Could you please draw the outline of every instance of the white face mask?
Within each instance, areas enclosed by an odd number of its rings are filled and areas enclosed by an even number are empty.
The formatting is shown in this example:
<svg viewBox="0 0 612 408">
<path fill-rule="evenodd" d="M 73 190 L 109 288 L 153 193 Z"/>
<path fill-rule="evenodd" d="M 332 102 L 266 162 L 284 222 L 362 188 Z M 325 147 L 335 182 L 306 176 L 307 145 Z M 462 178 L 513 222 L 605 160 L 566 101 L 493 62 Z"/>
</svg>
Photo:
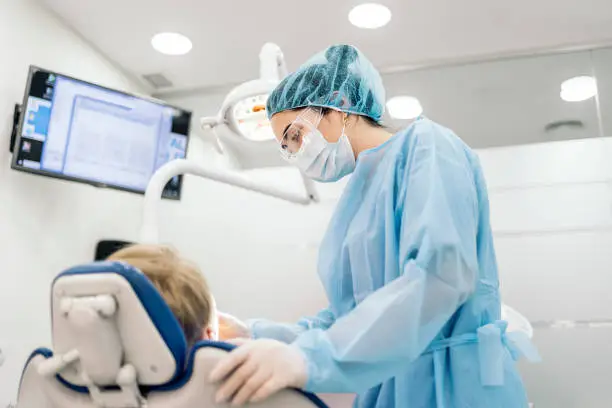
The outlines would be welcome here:
<svg viewBox="0 0 612 408">
<path fill-rule="evenodd" d="M 321 182 L 334 182 L 353 172 L 356 165 L 355 157 L 349 140 L 345 132 L 346 122 L 339 140 L 335 143 L 329 143 L 318 129 L 318 125 L 322 116 L 320 112 L 310 109 L 295 120 L 286 133 L 295 132 L 300 133 L 299 137 L 301 144 L 297 152 L 291 153 L 286 150 L 285 145 L 281 145 L 283 158 L 300 169 L 306 175 L 314 180 Z M 292 140 L 297 139 L 294 135 Z"/>
</svg>

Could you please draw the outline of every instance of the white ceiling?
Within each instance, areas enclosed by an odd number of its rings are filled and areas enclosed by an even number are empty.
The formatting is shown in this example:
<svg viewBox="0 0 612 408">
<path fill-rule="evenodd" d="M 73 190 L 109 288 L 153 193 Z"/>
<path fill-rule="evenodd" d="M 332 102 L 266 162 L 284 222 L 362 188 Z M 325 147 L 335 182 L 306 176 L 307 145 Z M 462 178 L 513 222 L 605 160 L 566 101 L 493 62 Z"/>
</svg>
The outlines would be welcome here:
<svg viewBox="0 0 612 408">
<path fill-rule="evenodd" d="M 402 67 L 503 55 L 570 46 L 593 45 L 609 42 L 612 38 L 612 0 L 525 0 L 503 1 L 469 0 L 378 0 L 392 9 L 393 19 L 387 27 L 372 31 L 356 29 L 347 20 L 348 11 L 363 0 L 311 0 L 307 1 L 273 0 L 254 1 L 226 0 L 107 0 L 101 1 L 39 0 L 108 57 L 135 76 L 163 72 L 174 84 L 174 90 L 191 89 L 240 82 L 255 77 L 258 72 L 258 52 L 263 42 L 272 41 L 280 45 L 284 51 L 290 68 L 294 68 L 312 54 L 332 43 L 345 42 L 354 44 L 361 48 L 382 71 L 393 71 Z M 192 39 L 195 48 L 188 56 L 172 57 L 159 54 L 150 47 L 150 37 L 161 31 L 175 31 L 183 33 Z"/>
<path fill-rule="evenodd" d="M 383 78 L 388 97 L 400 95 L 414 95 L 421 101 L 426 115 L 452 129 L 474 148 L 482 148 L 603 136 L 612 136 L 612 47 L 597 50 L 513 58 L 467 64 L 439 67 L 385 74 Z M 207 92 L 181 92 L 166 98 L 169 102 L 194 111 L 194 129 L 198 130 L 197 119 L 203 116 L 212 116 L 216 114 L 229 89 L 225 88 Z M 560 97 L 561 82 L 579 75 L 595 75 L 598 81 L 599 97 L 576 103 L 565 102 Z M 553 131 L 546 131 L 546 126 L 552 122 L 579 121 L 584 127 L 561 127 Z M 393 129 L 399 129 L 406 125 L 406 121 L 393 120 L 387 116 L 383 120 Z"/>
</svg>

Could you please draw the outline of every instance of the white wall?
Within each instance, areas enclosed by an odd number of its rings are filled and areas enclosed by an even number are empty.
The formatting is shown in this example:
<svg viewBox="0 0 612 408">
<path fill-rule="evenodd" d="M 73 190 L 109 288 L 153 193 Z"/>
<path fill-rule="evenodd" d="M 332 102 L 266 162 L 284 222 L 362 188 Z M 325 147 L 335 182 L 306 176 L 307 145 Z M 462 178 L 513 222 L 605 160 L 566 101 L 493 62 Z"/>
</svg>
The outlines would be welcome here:
<svg viewBox="0 0 612 408">
<path fill-rule="evenodd" d="M 562 142 L 487 150 L 479 152 L 489 184 L 493 223 L 504 301 L 520 310 L 535 324 L 559 320 L 587 321 L 612 319 L 612 299 L 609 292 L 612 286 L 612 194 L 612 138 Z M 609 370 L 612 359 L 612 326 L 597 328 L 556 329 L 548 327 L 536 328 L 534 337 L 544 359 L 543 364 L 533 365 L 521 364 L 521 369 L 535 407 L 592 408 L 610 407 Z"/>
<path fill-rule="evenodd" d="M 22 100 L 29 64 L 34 64 L 114 87 L 137 92 L 141 91 L 101 56 L 31 0 L 0 0 L 0 50 L 2 54 L 0 70 L 0 261 L 2 278 L 0 285 L 0 347 L 6 355 L 6 362 L 0 369 L 0 407 L 5 407 L 14 398 L 22 366 L 29 352 L 39 345 L 50 345 L 49 302 L 49 282 L 62 268 L 92 259 L 95 241 L 102 237 L 130 237 L 136 230 L 140 196 L 101 191 L 83 185 L 73 184 L 20 173 L 10 169 L 10 155 L 8 151 L 13 104 Z"/>
</svg>

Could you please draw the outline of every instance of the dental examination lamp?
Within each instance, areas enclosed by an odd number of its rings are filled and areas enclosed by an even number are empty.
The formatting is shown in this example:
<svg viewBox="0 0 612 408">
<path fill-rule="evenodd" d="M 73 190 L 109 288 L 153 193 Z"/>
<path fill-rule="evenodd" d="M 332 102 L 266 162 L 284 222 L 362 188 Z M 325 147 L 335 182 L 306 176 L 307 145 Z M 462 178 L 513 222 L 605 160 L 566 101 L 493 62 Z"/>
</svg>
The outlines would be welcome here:
<svg viewBox="0 0 612 408">
<path fill-rule="evenodd" d="M 260 60 L 260 78 L 239 85 L 229 92 L 216 116 L 200 118 L 200 123 L 204 138 L 213 143 L 218 153 L 222 154 L 229 158 L 234 166 L 241 170 L 246 170 L 275 167 L 286 167 L 287 163 L 283 161 L 278 153 L 278 144 L 272 131 L 266 112 L 266 103 L 269 95 L 279 83 L 287 74 L 287 70 L 282 52 L 278 46 L 268 42 L 262 48 L 259 56 Z M 283 193 L 272 193 L 267 189 L 259 189 L 262 193 L 286 200 L 302 204 L 306 204 L 317 199 L 314 183 L 302 174 L 303 185 L 306 191 L 306 197 L 297 197 Z"/>
<path fill-rule="evenodd" d="M 243 169 L 248 169 L 286 165 L 279 156 L 276 148 L 277 144 L 266 115 L 266 103 L 269 95 L 288 72 L 280 49 L 276 44 L 267 43 L 262 48 L 260 54 L 260 79 L 249 81 L 237 86 L 227 95 L 217 115 L 212 117 L 205 117 L 200 119 L 200 125 L 204 131 L 210 131 L 208 140 L 212 141 L 219 153 L 228 154 L 236 161 L 236 165 Z"/>
</svg>

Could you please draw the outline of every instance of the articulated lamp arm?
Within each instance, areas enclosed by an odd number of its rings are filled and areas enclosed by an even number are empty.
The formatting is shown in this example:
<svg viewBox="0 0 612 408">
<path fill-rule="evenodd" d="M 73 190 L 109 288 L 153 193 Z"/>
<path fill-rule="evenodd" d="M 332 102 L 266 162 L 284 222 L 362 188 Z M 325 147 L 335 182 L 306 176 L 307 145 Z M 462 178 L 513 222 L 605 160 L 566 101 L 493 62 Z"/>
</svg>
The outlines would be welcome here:
<svg viewBox="0 0 612 408">
<path fill-rule="evenodd" d="M 288 74 L 288 72 L 284 56 L 279 46 L 273 43 L 266 43 L 262 48 L 259 56 L 260 60 L 260 78 L 264 80 L 279 82 Z"/>
<path fill-rule="evenodd" d="M 306 178 L 304 180 L 307 192 L 305 196 L 294 194 L 272 186 L 261 185 L 242 178 L 238 175 L 203 166 L 197 162 L 186 159 L 178 159 L 167 163 L 158 169 L 151 178 L 146 190 L 144 200 L 143 223 L 141 228 L 140 239 L 141 243 L 148 243 L 152 244 L 159 243 L 159 225 L 158 221 L 159 205 L 164 187 L 175 175 L 190 174 L 216 181 L 292 202 L 305 205 L 318 200 L 312 181 Z"/>
</svg>

